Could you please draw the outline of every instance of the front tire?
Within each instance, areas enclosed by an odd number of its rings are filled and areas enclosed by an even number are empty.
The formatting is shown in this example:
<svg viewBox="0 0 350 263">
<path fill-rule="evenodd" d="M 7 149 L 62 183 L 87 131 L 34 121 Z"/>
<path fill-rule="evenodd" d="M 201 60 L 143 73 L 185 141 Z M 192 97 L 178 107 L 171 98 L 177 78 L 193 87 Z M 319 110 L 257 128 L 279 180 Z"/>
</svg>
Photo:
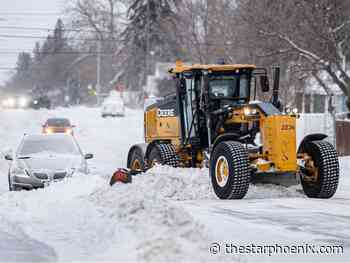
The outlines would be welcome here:
<svg viewBox="0 0 350 263">
<path fill-rule="evenodd" d="M 243 199 L 248 190 L 250 179 L 250 171 L 248 153 L 242 144 L 233 141 L 220 142 L 214 149 L 210 161 L 210 175 L 215 194 L 221 199 Z"/>
<path fill-rule="evenodd" d="M 304 192 L 308 197 L 313 198 L 331 198 L 336 192 L 338 186 L 339 180 L 339 162 L 337 153 L 333 145 L 328 142 L 324 141 L 313 141 L 309 142 L 305 145 L 304 152 L 312 159 L 308 159 L 305 164 L 306 171 L 301 177 L 301 182 Z"/>
</svg>

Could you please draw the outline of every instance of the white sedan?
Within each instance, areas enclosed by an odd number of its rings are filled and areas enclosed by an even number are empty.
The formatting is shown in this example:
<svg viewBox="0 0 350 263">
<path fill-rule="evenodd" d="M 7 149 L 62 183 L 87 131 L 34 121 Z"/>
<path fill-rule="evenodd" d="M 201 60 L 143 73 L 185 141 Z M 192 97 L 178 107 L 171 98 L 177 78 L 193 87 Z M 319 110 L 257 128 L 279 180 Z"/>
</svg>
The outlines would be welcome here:
<svg viewBox="0 0 350 263">
<path fill-rule="evenodd" d="M 83 154 L 77 142 L 74 137 L 66 134 L 54 134 L 44 135 L 25 135 L 20 144 L 14 156 L 6 154 L 5 159 L 11 162 L 8 174 L 9 191 L 25 189 L 29 190 L 37 188 L 41 188 L 51 183 L 51 182 L 61 180 L 72 175 L 76 172 L 88 174 L 87 158 L 88 159 L 94 158 L 92 154 Z"/>
<path fill-rule="evenodd" d="M 112 117 L 124 117 L 125 115 L 125 106 L 123 101 L 121 100 L 110 100 L 106 101 L 102 104 L 101 115 L 104 118 L 109 116 Z"/>
</svg>

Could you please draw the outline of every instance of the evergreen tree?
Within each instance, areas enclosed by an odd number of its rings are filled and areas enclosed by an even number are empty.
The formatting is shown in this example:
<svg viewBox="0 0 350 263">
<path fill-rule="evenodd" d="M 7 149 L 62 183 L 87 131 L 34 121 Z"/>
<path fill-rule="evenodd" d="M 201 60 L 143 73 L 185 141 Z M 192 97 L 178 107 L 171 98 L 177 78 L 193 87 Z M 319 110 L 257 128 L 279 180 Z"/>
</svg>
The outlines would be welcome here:
<svg viewBox="0 0 350 263">
<path fill-rule="evenodd" d="M 178 41 L 175 37 L 174 30 L 176 30 L 176 24 L 178 8 L 183 0 L 133 0 L 128 10 L 128 15 L 129 23 L 122 34 L 125 44 L 123 53 L 126 54 L 125 80 L 132 82 L 126 84 L 133 89 L 140 89 L 144 80 L 145 70 L 150 74 L 150 69 L 145 69 L 147 57 L 151 54 L 145 54 L 152 51 L 153 61 L 172 61 L 181 54 Z M 147 65 L 148 67 L 152 66 L 149 61 Z M 147 51 L 147 42 L 149 45 Z"/>
</svg>

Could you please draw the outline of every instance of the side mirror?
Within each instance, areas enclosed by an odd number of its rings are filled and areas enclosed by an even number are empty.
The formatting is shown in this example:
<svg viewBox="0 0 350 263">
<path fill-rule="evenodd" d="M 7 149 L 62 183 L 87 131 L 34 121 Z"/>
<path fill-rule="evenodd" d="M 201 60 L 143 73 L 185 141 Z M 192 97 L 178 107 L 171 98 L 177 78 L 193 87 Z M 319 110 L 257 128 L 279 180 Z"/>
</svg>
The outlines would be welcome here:
<svg viewBox="0 0 350 263">
<path fill-rule="evenodd" d="M 4 157 L 4 159 L 8 161 L 12 161 L 13 159 L 12 155 L 8 154 L 7 153 Z"/>
<path fill-rule="evenodd" d="M 85 153 L 84 157 L 86 160 L 91 159 L 95 158 L 94 157 L 94 155 L 90 153 L 86 154 Z"/>
<path fill-rule="evenodd" d="M 264 93 L 269 91 L 270 90 L 268 77 L 264 75 L 262 76 L 260 76 L 260 82 L 261 88 L 263 93 L 264 91 Z"/>
</svg>

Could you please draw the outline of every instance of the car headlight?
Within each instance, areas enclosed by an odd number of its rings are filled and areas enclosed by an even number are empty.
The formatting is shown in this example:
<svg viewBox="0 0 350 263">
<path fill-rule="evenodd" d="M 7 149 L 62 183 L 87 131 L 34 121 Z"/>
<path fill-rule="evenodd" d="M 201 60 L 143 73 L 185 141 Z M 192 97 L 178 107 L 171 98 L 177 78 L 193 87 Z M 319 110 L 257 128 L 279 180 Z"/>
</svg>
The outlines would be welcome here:
<svg viewBox="0 0 350 263">
<path fill-rule="evenodd" d="M 27 98 L 23 97 L 18 100 L 18 105 L 22 108 L 24 108 L 28 106 L 28 102 Z"/>
<path fill-rule="evenodd" d="M 21 177 L 29 177 L 29 173 L 24 169 L 19 168 L 15 168 L 13 169 L 12 169 L 11 173 L 16 176 Z"/>
<path fill-rule="evenodd" d="M 53 132 L 54 131 L 50 128 L 45 128 L 44 133 L 48 134 L 52 134 Z"/>
<path fill-rule="evenodd" d="M 16 103 L 16 100 L 13 98 L 8 98 L 7 103 L 9 108 L 10 107 L 15 107 Z"/>
</svg>

